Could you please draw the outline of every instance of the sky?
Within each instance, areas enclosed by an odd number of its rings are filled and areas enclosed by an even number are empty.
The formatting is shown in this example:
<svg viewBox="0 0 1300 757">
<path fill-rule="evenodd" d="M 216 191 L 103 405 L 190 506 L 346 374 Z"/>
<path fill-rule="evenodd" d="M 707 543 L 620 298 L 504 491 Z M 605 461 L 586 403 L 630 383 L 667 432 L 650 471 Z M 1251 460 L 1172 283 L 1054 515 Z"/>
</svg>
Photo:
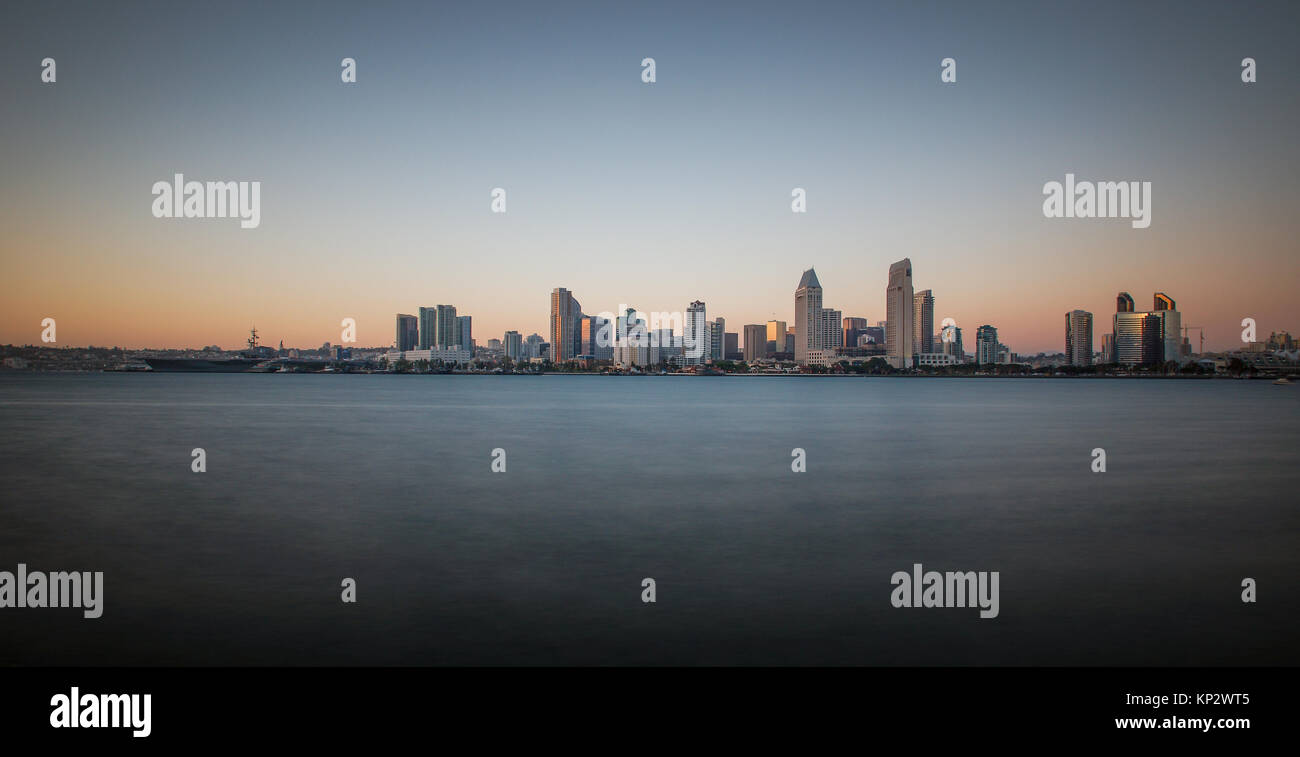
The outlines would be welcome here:
<svg viewBox="0 0 1300 757">
<path fill-rule="evenodd" d="M 1098 349 L 1121 289 L 1147 309 L 1156 290 L 1176 299 L 1184 325 L 1204 327 L 1207 350 L 1239 347 L 1242 318 L 1255 318 L 1261 339 L 1274 329 L 1300 333 L 1296 134 L 1300 134 L 1300 3 L 1200 2 L 886 2 L 104 3 L 6 2 L 0 52 L 0 343 L 40 343 L 42 318 L 56 318 L 58 344 L 136 347 L 241 346 L 253 324 L 267 343 L 306 347 L 338 342 L 344 317 L 357 320 L 357 346 L 390 345 L 395 314 L 446 303 L 471 316 L 479 345 L 507 330 L 548 334 L 550 290 L 570 289 L 586 311 L 682 311 L 697 298 L 732 331 L 771 319 L 794 321 L 794 290 L 804 269 L 815 265 L 828 308 L 883 321 L 888 267 L 910 257 L 916 290 L 934 291 L 936 323 L 949 316 L 968 334 L 989 323 L 1016 353 L 1063 350 L 1065 312 L 1092 310 Z M 1152 181 L 1152 226 L 1135 230 L 1126 220 L 1044 218 L 1043 186 L 1069 172 L 1086 181 Z M 243 230 L 235 219 L 155 219 L 151 186 L 176 174 L 199 181 L 261 181 L 261 225 Z M 940 82 L 940 60 L 956 59 L 957 82 Z M 339 81 L 344 57 L 357 60 L 356 84 Z M 507 213 L 490 212 L 491 190 L 507 191 Z M 1257 60 L 1258 81 L 1241 82 L 1241 59 Z M 807 193 L 807 213 L 790 212 L 794 187 Z M 57 82 L 40 81 L 44 57 L 56 59 Z M 655 58 L 656 82 L 640 80 L 645 57 Z"/>
</svg>

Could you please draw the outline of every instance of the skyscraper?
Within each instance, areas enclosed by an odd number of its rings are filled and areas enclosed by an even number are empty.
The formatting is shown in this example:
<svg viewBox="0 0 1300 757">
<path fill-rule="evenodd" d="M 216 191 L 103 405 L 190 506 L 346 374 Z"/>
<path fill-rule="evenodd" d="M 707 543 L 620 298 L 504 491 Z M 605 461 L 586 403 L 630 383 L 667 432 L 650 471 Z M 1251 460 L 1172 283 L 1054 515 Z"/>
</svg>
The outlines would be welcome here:
<svg viewBox="0 0 1300 757">
<path fill-rule="evenodd" d="M 745 362 L 751 363 L 766 356 L 768 339 L 766 324 L 748 324 L 743 327 L 743 358 Z"/>
<path fill-rule="evenodd" d="M 430 307 L 420 307 L 418 319 L 418 343 L 420 351 L 430 349 L 434 346 L 435 340 L 434 336 L 436 320 L 436 308 Z"/>
<path fill-rule="evenodd" d="M 723 359 L 730 361 L 739 360 L 742 356 L 739 346 L 738 340 L 739 334 L 736 332 L 724 332 L 723 339 L 724 344 L 723 355 Z"/>
<path fill-rule="evenodd" d="M 922 354 L 935 352 L 933 341 L 934 327 L 934 298 L 931 290 L 927 289 L 916 293 L 913 298 L 913 347 L 916 352 Z"/>
<path fill-rule="evenodd" d="M 709 321 L 710 335 L 710 358 L 714 361 L 718 361 L 724 359 L 725 343 L 725 319 L 720 317 L 712 321 Z"/>
<path fill-rule="evenodd" d="M 842 323 L 843 347 L 856 347 L 858 343 L 858 339 L 865 331 L 869 325 L 868 319 L 857 317 L 844 317 Z"/>
<path fill-rule="evenodd" d="M 965 357 L 962 338 L 962 329 L 955 326 L 951 326 L 947 336 L 945 337 L 944 332 L 940 331 L 942 354 L 954 356 L 958 362 L 963 362 Z"/>
<path fill-rule="evenodd" d="M 980 364 L 993 364 L 998 362 L 999 356 L 999 347 L 997 329 L 989 325 L 983 325 L 977 329 L 977 339 L 976 362 Z"/>
<path fill-rule="evenodd" d="M 819 315 L 822 308 L 822 288 L 818 280 L 814 268 L 810 268 L 804 272 L 795 293 L 795 362 L 799 364 L 807 364 L 809 351 L 821 349 Z"/>
<path fill-rule="evenodd" d="M 528 359 L 544 357 L 546 352 L 547 345 L 542 337 L 537 334 L 531 334 L 523 340 L 524 347 L 522 353 L 523 358 Z"/>
<path fill-rule="evenodd" d="M 611 320 L 597 315 L 584 315 L 580 322 L 580 331 L 579 354 L 588 355 L 598 360 L 612 360 L 614 351 L 613 340 L 613 325 Z"/>
<path fill-rule="evenodd" d="M 523 346 L 521 334 L 517 331 L 512 330 L 504 332 L 503 344 L 503 348 L 505 356 L 513 360 L 517 360 L 523 356 Z"/>
<path fill-rule="evenodd" d="M 766 340 L 768 343 L 765 354 L 769 354 L 786 351 L 786 341 L 787 325 L 785 321 L 769 320 L 766 324 Z"/>
<path fill-rule="evenodd" d="M 558 286 L 551 294 L 550 336 L 551 342 L 551 358 L 553 362 L 560 363 L 571 360 L 577 355 L 578 344 L 580 340 L 580 328 L 581 306 L 569 290 Z"/>
<path fill-rule="evenodd" d="M 1066 314 L 1065 354 L 1068 364 L 1075 366 L 1088 366 L 1093 364 L 1093 337 L 1092 333 L 1093 317 L 1092 313 L 1076 309 Z"/>
<path fill-rule="evenodd" d="M 465 349 L 473 353 L 474 345 L 472 334 L 472 316 L 458 316 L 456 320 L 456 344 Z"/>
<path fill-rule="evenodd" d="M 826 351 L 828 356 L 832 353 L 835 348 L 843 346 L 844 337 L 842 326 L 843 319 L 841 311 L 828 308 L 821 308 L 818 312 L 817 326 L 818 330 L 817 341 L 820 349 Z"/>
<path fill-rule="evenodd" d="M 912 267 L 909 259 L 905 258 L 891 265 L 886 295 L 886 340 L 890 365 L 898 369 L 908 369 L 912 367 L 912 357 L 914 353 L 913 336 L 913 319 L 914 297 L 912 281 Z"/>
<path fill-rule="evenodd" d="M 684 324 L 683 345 L 683 365 L 702 365 L 709 362 L 712 350 L 710 337 L 711 333 L 706 317 L 706 307 L 703 301 L 692 301 L 688 307 Z"/>
<path fill-rule="evenodd" d="M 1114 362 L 1126 365 L 1148 365 L 1163 362 L 1164 344 L 1162 336 L 1163 330 L 1163 319 L 1157 313 L 1121 311 L 1114 315 Z"/>
<path fill-rule="evenodd" d="M 1117 298 L 1117 311 L 1114 316 L 1112 344 L 1113 362 L 1125 365 L 1149 365 L 1161 363 L 1167 360 L 1176 360 L 1181 353 L 1181 331 L 1180 316 L 1172 299 L 1163 293 L 1155 293 L 1152 312 L 1135 312 L 1133 297 L 1126 292 L 1120 292 Z"/>
<path fill-rule="evenodd" d="M 1154 297 L 1154 312 L 1160 317 L 1163 343 L 1162 356 L 1164 361 L 1175 360 L 1182 354 L 1181 316 L 1176 307 L 1175 301 L 1163 292 L 1155 292 Z"/>
<path fill-rule="evenodd" d="M 400 351 L 415 350 L 419 337 L 418 321 L 416 316 L 407 314 L 396 314 L 396 329 L 394 347 Z"/>
<path fill-rule="evenodd" d="M 440 348 L 450 348 L 460 345 L 460 330 L 457 318 L 455 305 L 436 305 L 433 339 L 433 347 Z"/>
<path fill-rule="evenodd" d="M 649 364 L 650 337 L 644 319 L 640 318 L 636 309 L 629 307 L 624 314 L 618 317 L 615 328 L 614 363 L 620 367 L 644 366 Z"/>
<path fill-rule="evenodd" d="M 648 364 L 652 366 L 668 363 L 681 364 L 682 354 L 682 347 L 671 328 L 663 329 L 649 329 L 649 351 Z"/>
</svg>

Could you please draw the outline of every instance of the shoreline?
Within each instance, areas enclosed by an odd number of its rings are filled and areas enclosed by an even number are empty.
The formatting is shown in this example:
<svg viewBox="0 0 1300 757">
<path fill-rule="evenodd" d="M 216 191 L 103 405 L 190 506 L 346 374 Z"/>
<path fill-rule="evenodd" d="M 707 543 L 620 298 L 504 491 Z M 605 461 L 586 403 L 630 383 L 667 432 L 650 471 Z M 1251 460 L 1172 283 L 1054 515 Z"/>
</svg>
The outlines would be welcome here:
<svg viewBox="0 0 1300 757">
<path fill-rule="evenodd" d="M 1300 384 L 1300 365 L 1294 371 L 1251 375 L 1182 375 L 1138 374 L 1116 375 L 1103 374 L 1071 375 L 1045 374 L 936 374 L 918 373 L 872 374 L 840 373 L 832 374 L 802 373 L 729 373 L 706 375 L 687 373 L 614 373 L 553 371 L 508 373 L 478 372 L 449 372 L 405 373 L 377 370 L 329 371 L 169 371 L 104 369 L 74 370 L 0 370 L 0 376 L 123 374 L 150 375 L 247 375 L 354 376 L 360 375 L 421 376 L 531 377 L 562 376 L 623 378 L 779 378 L 806 379 L 952 379 L 1113 380 L 1207 380 L 1230 381 L 1274 381 L 1285 377 Z"/>
</svg>

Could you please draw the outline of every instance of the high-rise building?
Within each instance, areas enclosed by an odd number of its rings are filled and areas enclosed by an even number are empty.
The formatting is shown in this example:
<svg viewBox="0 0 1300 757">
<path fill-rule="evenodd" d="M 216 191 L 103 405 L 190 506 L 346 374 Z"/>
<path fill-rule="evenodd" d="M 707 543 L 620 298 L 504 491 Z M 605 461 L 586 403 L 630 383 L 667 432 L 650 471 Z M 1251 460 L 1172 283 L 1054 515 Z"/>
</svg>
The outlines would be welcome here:
<svg viewBox="0 0 1300 757">
<path fill-rule="evenodd" d="M 963 362 L 965 357 L 962 339 L 962 329 L 955 326 L 951 326 L 946 339 L 943 331 L 940 332 L 939 337 L 942 354 L 953 356 L 957 362 Z"/>
<path fill-rule="evenodd" d="M 768 353 L 767 327 L 763 324 L 748 324 L 743 327 L 743 358 L 745 362 L 750 363 L 765 357 Z"/>
<path fill-rule="evenodd" d="M 1075 366 L 1088 366 L 1093 364 L 1093 313 L 1077 309 L 1066 314 L 1065 345 L 1065 354 L 1068 364 Z"/>
<path fill-rule="evenodd" d="M 504 333 L 503 342 L 503 350 L 506 357 L 515 360 L 519 359 L 523 354 L 522 347 L 523 347 L 521 335 L 518 331 L 511 330 Z"/>
<path fill-rule="evenodd" d="M 648 364 L 652 366 L 668 363 L 681 364 L 682 360 L 682 347 L 671 328 L 665 329 L 650 329 L 649 336 Z"/>
<path fill-rule="evenodd" d="M 792 356 L 795 350 L 796 331 L 794 327 L 787 327 L 785 345 L 783 351 L 785 353 Z"/>
<path fill-rule="evenodd" d="M 623 368 L 648 365 L 650 356 L 650 337 L 644 319 L 638 318 L 636 308 L 628 308 L 624 315 L 619 316 L 615 327 L 614 364 Z"/>
<path fill-rule="evenodd" d="M 1296 349 L 1296 341 L 1288 331 L 1279 331 L 1277 332 L 1271 332 L 1266 344 L 1267 349 L 1271 351 L 1292 351 Z"/>
<path fill-rule="evenodd" d="M 1149 365 L 1164 362 L 1163 318 L 1155 313 L 1122 311 L 1115 314 L 1113 328 L 1114 362 L 1125 365 Z"/>
<path fill-rule="evenodd" d="M 993 364 L 999 362 L 999 347 L 997 329 L 989 325 L 983 325 L 977 329 L 976 362 L 980 364 Z"/>
<path fill-rule="evenodd" d="M 457 332 L 457 339 L 456 344 L 473 354 L 474 350 L 474 341 L 472 335 L 472 316 L 458 316 L 456 320 Z"/>
<path fill-rule="evenodd" d="M 527 359 L 547 357 L 547 344 L 542 336 L 535 333 L 525 337 L 522 356 Z"/>
<path fill-rule="evenodd" d="M 580 343 L 579 350 L 580 354 L 590 356 L 598 360 L 612 360 L 614 348 L 613 341 L 613 333 L 614 325 L 611 320 L 597 315 L 590 316 L 584 315 L 580 322 Z"/>
<path fill-rule="evenodd" d="M 742 354 L 739 347 L 738 332 L 724 332 L 724 340 L 723 359 L 730 361 L 734 361 L 742 359 Z"/>
<path fill-rule="evenodd" d="M 809 351 L 821 348 L 819 315 L 822 308 L 822 288 L 818 280 L 814 268 L 810 268 L 804 272 L 795 293 L 795 337 L 794 356 L 795 362 L 802 365 L 807 364 Z"/>
<path fill-rule="evenodd" d="M 912 268 L 910 259 L 905 258 L 891 265 L 886 294 L 886 339 L 889 361 L 896 369 L 907 369 L 912 367 L 912 357 L 915 352 L 913 341 L 913 320 L 914 297 L 912 281 Z"/>
<path fill-rule="evenodd" d="M 724 359 L 725 344 L 725 319 L 720 317 L 715 320 L 708 322 L 710 330 L 710 358 L 714 361 L 718 361 Z"/>
<path fill-rule="evenodd" d="M 690 303 L 686 312 L 685 317 L 683 340 L 683 365 L 702 365 L 708 363 L 712 354 L 711 341 L 711 332 L 706 316 L 706 307 L 704 302 L 696 300 Z"/>
<path fill-rule="evenodd" d="M 1114 339 L 1114 333 L 1106 333 L 1102 335 L 1103 339 L 1101 352 L 1103 364 L 1112 364 L 1116 362 Z"/>
<path fill-rule="evenodd" d="M 1182 354 L 1181 344 L 1182 340 L 1181 325 L 1181 316 L 1176 307 L 1175 301 L 1163 292 L 1155 292 L 1154 297 L 1154 311 L 1160 318 L 1163 344 L 1162 357 L 1164 361 L 1175 360 Z"/>
<path fill-rule="evenodd" d="M 433 325 L 433 347 L 440 348 L 448 348 L 460 346 L 460 331 L 455 306 L 439 304 L 435 309 L 435 321 Z"/>
<path fill-rule="evenodd" d="M 913 349 L 918 354 L 935 352 L 933 339 L 934 327 L 934 298 L 931 290 L 927 289 L 914 294 L 913 301 Z"/>
<path fill-rule="evenodd" d="M 1133 297 L 1126 292 L 1120 292 L 1117 298 L 1117 311 L 1114 317 L 1112 344 L 1113 362 L 1125 365 L 1150 365 L 1178 359 L 1182 352 L 1181 317 L 1172 298 L 1161 292 L 1155 293 L 1152 312 L 1135 312 Z"/>
<path fill-rule="evenodd" d="M 418 313 L 418 346 L 420 350 L 426 350 L 431 349 L 434 345 L 435 340 L 436 308 L 430 307 L 420 307 Z"/>
<path fill-rule="evenodd" d="M 581 307 L 570 291 L 562 287 L 552 290 L 551 299 L 550 334 L 551 342 L 551 358 L 553 362 L 560 363 L 572 360 L 578 353 L 580 338 L 580 329 Z"/>
<path fill-rule="evenodd" d="M 867 344 L 874 344 L 883 349 L 886 345 L 886 326 L 868 326 L 863 331 L 858 340 L 858 345 Z"/>
<path fill-rule="evenodd" d="M 786 340 L 787 326 L 785 321 L 769 320 L 766 325 L 766 338 L 768 343 L 766 349 L 766 354 L 781 352 L 786 351 Z"/>
<path fill-rule="evenodd" d="M 419 336 L 418 321 L 415 315 L 403 314 L 397 314 L 394 347 L 400 351 L 415 350 Z"/>
<path fill-rule="evenodd" d="M 842 311 L 828 308 L 821 308 L 818 313 L 818 349 L 832 351 L 836 348 L 844 346 L 843 324 Z"/>
<path fill-rule="evenodd" d="M 842 323 L 843 347 L 856 347 L 860 336 L 864 334 L 869 325 L 868 319 L 857 317 L 844 317 Z"/>
</svg>

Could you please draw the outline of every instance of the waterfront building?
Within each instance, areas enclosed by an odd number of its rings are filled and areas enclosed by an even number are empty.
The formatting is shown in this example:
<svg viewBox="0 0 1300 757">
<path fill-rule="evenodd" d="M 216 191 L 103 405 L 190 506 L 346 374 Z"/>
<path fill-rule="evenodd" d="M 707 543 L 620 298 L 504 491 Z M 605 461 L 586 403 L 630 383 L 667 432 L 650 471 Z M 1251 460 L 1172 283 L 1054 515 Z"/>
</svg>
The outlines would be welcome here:
<svg viewBox="0 0 1300 757">
<path fill-rule="evenodd" d="M 822 288 L 813 268 L 804 271 L 795 293 L 795 333 L 794 358 L 796 363 L 807 364 L 808 350 L 821 349 L 819 315 L 822 308 Z"/>
<path fill-rule="evenodd" d="M 521 335 L 518 331 L 511 330 L 505 332 L 503 336 L 503 350 L 506 357 L 513 360 L 517 360 L 524 356 L 523 349 L 523 341 Z"/>
<path fill-rule="evenodd" d="M 785 321 L 769 320 L 766 324 L 766 335 L 767 344 L 765 352 L 769 355 L 774 353 L 786 351 L 786 343 L 787 325 Z"/>
<path fill-rule="evenodd" d="M 1068 364 L 1075 366 L 1087 366 L 1092 365 L 1093 353 L 1093 313 L 1077 309 L 1066 314 L 1065 357 Z"/>
<path fill-rule="evenodd" d="M 914 297 L 912 281 L 912 268 L 910 259 L 905 258 L 890 265 L 886 294 L 886 344 L 891 365 L 897 369 L 908 369 L 912 367 L 912 356 L 915 351 L 913 343 L 913 319 Z"/>
<path fill-rule="evenodd" d="M 748 324 L 743 327 L 743 358 L 745 362 L 752 363 L 766 356 L 768 352 L 767 327 L 763 324 Z"/>
<path fill-rule="evenodd" d="M 473 354 L 474 346 L 474 341 L 472 337 L 472 316 L 458 316 L 456 319 L 456 344 L 461 347 L 468 350 Z"/>
<path fill-rule="evenodd" d="M 562 287 L 556 287 L 551 294 L 550 335 L 552 350 L 552 362 L 564 362 L 572 359 L 579 353 L 581 306 L 570 291 Z"/>
<path fill-rule="evenodd" d="M 933 338 L 934 332 L 934 309 L 935 301 L 931 290 L 927 289 L 915 293 L 913 299 L 913 348 L 918 353 L 935 353 Z"/>
<path fill-rule="evenodd" d="M 686 312 L 685 317 L 683 340 L 683 364 L 690 366 L 705 364 L 709 362 L 711 353 L 711 334 L 706 315 L 706 306 L 704 302 L 696 300 L 690 303 Z"/>
<path fill-rule="evenodd" d="M 996 328 L 990 325 L 982 325 L 977 330 L 976 355 L 976 364 L 993 364 L 998 362 L 999 342 Z"/>
<path fill-rule="evenodd" d="M 399 351 L 411 350 L 417 348 L 419 336 L 418 321 L 416 316 L 407 314 L 397 314 L 394 347 Z"/>
</svg>

